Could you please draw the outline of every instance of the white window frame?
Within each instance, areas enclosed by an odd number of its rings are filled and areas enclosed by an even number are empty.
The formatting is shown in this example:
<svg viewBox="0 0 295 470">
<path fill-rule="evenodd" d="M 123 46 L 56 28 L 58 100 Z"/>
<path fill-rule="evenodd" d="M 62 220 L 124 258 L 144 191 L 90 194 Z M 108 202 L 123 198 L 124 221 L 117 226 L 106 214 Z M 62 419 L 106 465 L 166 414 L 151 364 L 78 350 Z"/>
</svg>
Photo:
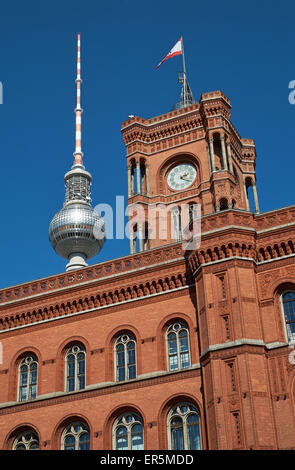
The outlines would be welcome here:
<svg viewBox="0 0 295 470">
<path fill-rule="evenodd" d="M 191 368 L 191 358 L 190 341 L 190 337 L 188 325 L 183 321 L 175 321 L 174 323 L 170 324 L 166 330 L 165 339 L 166 337 L 166 351 L 167 365 L 167 369 L 172 372 L 178 370 L 185 370 L 189 369 L 190 366 Z M 181 356 L 180 347 L 179 332 L 185 329 L 187 332 L 188 346 L 189 362 L 189 366 L 185 368 L 181 368 Z M 168 336 L 168 335 L 172 332 L 176 333 L 177 354 L 178 362 L 178 368 L 173 370 L 170 367 L 169 343 Z M 174 330 L 175 325 L 180 325 L 180 327 L 178 331 Z"/>
<path fill-rule="evenodd" d="M 128 450 L 132 450 L 132 427 L 136 424 L 140 424 L 142 427 L 142 431 L 143 447 L 144 449 L 144 425 L 143 420 L 139 414 L 129 411 L 131 412 L 126 412 L 120 415 L 115 421 L 112 428 L 112 446 L 113 450 L 117 450 L 117 438 L 116 434 L 119 427 L 126 427 L 127 431 L 128 449 Z M 132 416 L 133 419 L 129 423 L 125 420 L 128 416 Z M 123 423 L 119 422 L 123 419 Z"/>
<path fill-rule="evenodd" d="M 84 346 L 84 345 L 79 344 L 75 344 L 69 348 L 68 349 L 65 355 L 65 359 L 64 366 L 65 373 L 64 384 L 64 388 L 66 392 L 71 393 L 80 390 L 84 390 L 86 387 L 86 374 L 87 370 L 86 365 L 87 367 L 86 358 L 86 350 Z M 74 390 L 69 391 L 67 382 L 68 376 L 68 356 L 72 354 L 75 356 L 75 363 Z M 80 352 L 84 353 L 85 369 L 85 381 L 84 388 L 79 388 L 78 371 L 78 355 Z M 77 347 L 76 351 L 73 350 Z"/>
<path fill-rule="evenodd" d="M 80 421 L 76 421 L 71 423 L 63 430 L 61 437 L 61 450 L 65 450 L 65 441 L 66 437 L 70 435 L 74 437 L 75 439 L 75 450 L 79 450 L 79 443 L 81 435 L 88 433 L 89 435 L 89 448 L 90 446 L 90 431 L 89 426 L 85 423 Z M 87 427 L 87 429 L 83 429 L 77 432 L 72 428 L 77 425 L 84 427 Z"/>
<path fill-rule="evenodd" d="M 18 450 L 17 447 L 19 444 L 23 444 L 26 448 L 27 449 L 19 449 L 22 450 L 39 450 L 39 438 L 36 432 L 31 430 L 26 430 L 19 434 L 15 439 L 12 446 L 12 450 Z M 35 441 L 38 445 L 38 449 L 30 449 L 31 446 Z M 29 434 L 30 438 L 26 440 L 26 438 Z"/>
<path fill-rule="evenodd" d="M 114 347 L 114 372 L 115 382 L 123 382 L 131 380 L 134 380 L 137 376 L 137 343 L 135 335 L 128 333 L 123 333 L 123 334 L 119 336 L 115 342 Z M 125 370 L 125 380 L 121 380 L 121 381 L 118 380 L 117 369 L 118 364 L 117 363 L 117 351 L 116 349 L 118 344 L 120 344 L 120 343 L 124 345 L 124 354 L 125 364 L 124 362 Z M 127 346 L 130 341 L 133 341 L 135 345 L 135 376 L 133 379 L 129 379 L 128 376 L 128 361 L 127 363 L 128 355 L 128 351 Z"/>
<path fill-rule="evenodd" d="M 178 449 L 173 449 L 172 445 L 171 426 L 171 420 L 175 417 L 181 417 L 183 421 L 183 428 L 184 446 L 184 450 L 189 450 L 189 443 L 187 427 L 187 419 L 189 415 L 194 414 L 198 415 L 199 421 L 199 427 L 200 437 L 201 449 L 202 445 L 201 424 L 200 413 L 197 406 L 190 402 L 179 402 L 171 408 L 167 416 L 167 432 L 168 450 L 176 450 Z M 181 412 L 180 409 L 183 406 L 188 407 L 188 411 L 184 413 Z M 179 409 L 177 414 L 173 414 L 175 409 Z M 197 411 L 189 409 L 193 406 Z"/>
<path fill-rule="evenodd" d="M 289 338 L 287 326 L 285 313 L 284 308 L 284 304 L 283 299 L 284 295 L 290 292 L 294 293 L 295 295 L 295 289 L 288 289 L 284 291 L 283 291 L 280 296 L 280 302 L 281 312 L 283 319 L 284 330 L 286 342 L 291 344 L 295 344 L 295 333 Z"/>
<path fill-rule="evenodd" d="M 39 368 L 38 359 L 36 355 L 34 354 L 29 354 L 23 358 L 20 362 L 18 366 L 18 382 L 17 397 L 17 401 L 20 402 L 24 402 L 34 400 L 38 395 L 38 378 Z M 37 371 L 36 392 L 36 397 L 32 398 L 28 398 L 30 387 L 31 367 L 29 366 L 34 363 L 38 364 L 37 365 Z M 27 391 L 26 395 L 28 397 L 24 400 L 21 400 L 21 395 L 20 391 L 21 385 L 21 368 L 24 364 L 28 366 L 28 369 Z M 29 359 L 33 359 L 30 362 Z"/>
</svg>

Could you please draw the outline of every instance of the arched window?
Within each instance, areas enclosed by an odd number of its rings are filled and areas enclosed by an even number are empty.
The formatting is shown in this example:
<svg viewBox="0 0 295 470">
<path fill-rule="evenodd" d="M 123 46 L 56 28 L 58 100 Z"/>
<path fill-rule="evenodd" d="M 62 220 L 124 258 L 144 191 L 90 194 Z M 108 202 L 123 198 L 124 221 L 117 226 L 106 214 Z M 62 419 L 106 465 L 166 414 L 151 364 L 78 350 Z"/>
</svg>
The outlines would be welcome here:
<svg viewBox="0 0 295 470">
<path fill-rule="evenodd" d="M 190 403 L 179 403 L 173 407 L 168 414 L 167 424 L 168 434 L 168 448 L 172 450 L 201 450 L 200 420 L 199 413 L 196 407 Z"/>
<path fill-rule="evenodd" d="M 181 208 L 179 207 L 173 207 L 171 213 L 172 211 L 172 229 L 173 239 L 177 241 L 183 240 L 182 239 L 182 227 Z"/>
<path fill-rule="evenodd" d="M 37 388 L 38 366 L 38 358 L 34 355 L 29 355 L 22 359 L 19 365 L 18 381 L 19 383 L 18 397 L 19 401 L 25 401 L 35 399 L 37 395 Z"/>
<path fill-rule="evenodd" d="M 295 291 L 287 291 L 289 292 L 285 292 L 282 296 L 282 303 L 286 326 L 288 341 L 295 341 Z"/>
<path fill-rule="evenodd" d="M 196 203 L 195 202 L 191 202 L 190 204 L 189 202 L 189 224 L 191 224 L 198 216 L 198 207 Z"/>
<path fill-rule="evenodd" d="M 67 351 L 66 356 L 66 391 L 70 392 L 78 390 L 85 388 L 86 366 L 86 354 L 84 346 L 80 345 L 74 345 Z"/>
<path fill-rule="evenodd" d="M 79 422 L 74 422 L 67 426 L 63 432 L 61 439 L 61 450 L 90 450 L 90 434 L 88 426 L 86 424 Z"/>
<path fill-rule="evenodd" d="M 172 371 L 185 368 L 190 367 L 190 359 L 189 338 L 189 334 L 187 325 L 183 322 L 177 322 L 169 326 L 166 333 L 167 349 L 168 360 L 169 366 L 169 370 Z"/>
<path fill-rule="evenodd" d="M 13 443 L 12 450 L 38 450 L 39 448 L 39 440 L 38 436 L 35 432 L 30 430 L 26 430 L 17 436 Z"/>
<path fill-rule="evenodd" d="M 143 425 L 142 418 L 138 415 L 133 413 L 127 412 L 120 416 L 115 422 L 113 426 L 113 448 L 116 450 L 144 450 L 143 429 Z"/>
<path fill-rule="evenodd" d="M 135 337 L 131 334 L 124 334 L 118 338 L 115 344 L 115 363 L 116 377 L 116 381 L 121 381 L 128 380 L 136 378 L 136 342 Z"/>
</svg>

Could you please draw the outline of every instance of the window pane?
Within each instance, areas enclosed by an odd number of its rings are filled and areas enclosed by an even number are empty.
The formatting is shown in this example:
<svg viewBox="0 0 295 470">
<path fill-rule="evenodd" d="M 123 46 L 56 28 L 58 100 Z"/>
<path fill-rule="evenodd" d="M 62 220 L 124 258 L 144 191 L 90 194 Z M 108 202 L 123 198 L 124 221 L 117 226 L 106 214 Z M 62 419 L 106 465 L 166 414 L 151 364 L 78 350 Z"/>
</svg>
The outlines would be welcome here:
<svg viewBox="0 0 295 470">
<path fill-rule="evenodd" d="M 121 427 L 117 428 L 116 435 L 116 449 L 119 450 L 128 450 L 128 442 L 127 429 L 123 426 L 119 426 Z"/>
<path fill-rule="evenodd" d="M 178 363 L 178 359 L 177 355 L 173 356 L 170 356 L 169 361 L 169 366 L 170 370 L 177 370 L 179 367 Z"/>
<path fill-rule="evenodd" d="M 67 450 L 75 450 L 75 440 L 74 436 L 70 436 L 72 435 L 68 436 L 67 436 L 64 441 L 64 449 Z"/>
<path fill-rule="evenodd" d="M 26 446 L 23 444 L 17 444 L 17 447 L 16 445 L 15 450 L 26 450 Z"/>
<path fill-rule="evenodd" d="M 182 354 L 181 355 L 181 368 L 185 368 L 190 366 L 190 360 L 189 353 L 184 353 Z"/>
<path fill-rule="evenodd" d="M 32 385 L 30 388 L 29 397 L 29 399 L 32 399 L 36 398 L 37 394 L 37 387 L 36 385 Z"/>
<path fill-rule="evenodd" d="M 183 425 L 182 420 L 180 417 L 176 417 L 171 420 L 171 431 L 172 449 L 175 450 L 184 450 L 184 444 Z"/>
<path fill-rule="evenodd" d="M 85 389 L 85 377 L 86 376 L 82 375 L 78 377 L 79 390 L 83 389 L 84 387 Z"/>
<path fill-rule="evenodd" d="M 28 369 L 27 366 L 22 366 L 21 369 L 21 378 L 20 382 L 21 386 L 25 386 L 27 385 L 28 375 L 28 371 L 27 373 Z"/>
<path fill-rule="evenodd" d="M 125 364 L 125 360 L 124 347 L 123 350 L 118 351 L 117 349 L 117 365 L 120 366 Z"/>
<path fill-rule="evenodd" d="M 130 366 L 128 368 L 128 379 L 132 379 L 136 378 L 136 366 L 134 365 Z"/>
<path fill-rule="evenodd" d="M 79 445 L 79 449 L 82 450 L 89 450 L 90 448 L 90 437 L 89 433 L 85 433 L 80 436 Z"/>
<path fill-rule="evenodd" d="M 193 414 L 188 416 L 187 421 L 188 436 L 189 450 L 200 450 L 201 448 L 200 434 L 199 423 L 199 418 L 197 415 Z"/>
<path fill-rule="evenodd" d="M 283 298 L 284 302 L 286 300 L 295 300 L 295 292 L 286 292 L 288 293 L 284 294 Z"/>
<path fill-rule="evenodd" d="M 78 374 L 84 374 L 85 372 L 85 358 L 84 354 L 82 354 L 78 356 Z"/>
<path fill-rule="evenodd" d="M 67 391 L 74 391 L 75 387 L 75 383 L 74 378 L 69 378 L 67 381 Z"/>
<path fill-rule="evenodd" d="M 67 375 L 70 376 L 74 376 L 75 374 L 75 359 L 73 355 L 69 355 L 67 359 Z"/>
<path fill-rule="evenodd" d="M 125 367 L 119 367 L 117 370 L 117 380 L 120 381 L 124 381 L 125 379 Z"/>
<path fill-rule="evenodd" d="M 20 401 L 25 401 L 27 398 L 27 387 L 24 387 L 20 389 Z"/>
<path fill-rule="evenodd" d="M 184 352 L 188 351 L 188 335 L 186 330 L 182 330 L 179 334 L 180 346 L 180 352 Z"/>
<path fill-rule="evenodd" d="M 284 309 L 287 322 L 288 321 L 294 321 L 295 319 L 295 301 L 291 301 L 293 302 L 285 302 L 284 305 Z"/>
<path fill-rule="evenodd" d="M 35 370 L 31 370 L 30 380 L 31 384 L 32 385 L 37 383 L 37 369 L 33 369 Z"/>
<path fill-rule="evenodd" d="M 174 333 L 169 333 L 168 338 L 168 345 L 169 355 L 177 353 L 177 347 L 176 334 Z"/>
<path fill-rule="evenodd" d="M 39 446 L 37 442 L 33 442 L 30 446 L 30 450 L 38 450 L 39 448 Z"/>
<path fill-rule="evenodd" d="M 135 424 L 132 428 L 131 436 L 132 444 L 132 450 L 142 450 L 144 449 L 143 440 L 143 428 L 141 424 Z"/>
<path fill-rule="evenodd" d="M 135 362 L 135 348 L 131 349 L 128 348 L 128 364 L 134 364 Z"/>
</svg>

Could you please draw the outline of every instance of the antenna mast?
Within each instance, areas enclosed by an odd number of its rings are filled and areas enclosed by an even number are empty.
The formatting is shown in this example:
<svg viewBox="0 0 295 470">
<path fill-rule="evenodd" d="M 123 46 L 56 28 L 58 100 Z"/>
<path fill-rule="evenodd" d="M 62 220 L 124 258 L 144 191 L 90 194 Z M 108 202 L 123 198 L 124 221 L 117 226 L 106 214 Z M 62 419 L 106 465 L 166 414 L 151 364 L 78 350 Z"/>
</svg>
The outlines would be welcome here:
<svg viewBox="0 0 295 470">
<path fill-rule="evenodd" d="M 78 34 L 77 45 L 77 69 L 76 86 L 77 92 L 75 113 L 76 117 L 75 139 L 74 165 L 83 165 L 82 160 L 83 154 L 81 148 L 81 119 L 83 111 L 81 107 L 81 85 L 82 81 L 81 76 L 81 65 L 80 42 L 80 34 Z"/>
</svg>

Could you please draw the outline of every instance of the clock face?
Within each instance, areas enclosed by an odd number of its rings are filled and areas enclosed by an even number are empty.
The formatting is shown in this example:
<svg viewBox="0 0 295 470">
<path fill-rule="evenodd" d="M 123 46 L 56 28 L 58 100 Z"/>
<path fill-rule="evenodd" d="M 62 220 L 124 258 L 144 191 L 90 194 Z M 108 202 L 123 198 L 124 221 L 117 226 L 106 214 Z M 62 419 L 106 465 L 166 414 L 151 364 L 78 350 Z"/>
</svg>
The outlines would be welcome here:
<svg viewBox="0 0 295 470">
<path fill-rule="evenodd" d="M 190 164 L 183 163 L 176 166 L 168 173 L 167 182 L 170 188 L 174 190 L 182 190 L 187 188 L 195 181 L 197 172 L 195 167 Z"/>
</svg>

